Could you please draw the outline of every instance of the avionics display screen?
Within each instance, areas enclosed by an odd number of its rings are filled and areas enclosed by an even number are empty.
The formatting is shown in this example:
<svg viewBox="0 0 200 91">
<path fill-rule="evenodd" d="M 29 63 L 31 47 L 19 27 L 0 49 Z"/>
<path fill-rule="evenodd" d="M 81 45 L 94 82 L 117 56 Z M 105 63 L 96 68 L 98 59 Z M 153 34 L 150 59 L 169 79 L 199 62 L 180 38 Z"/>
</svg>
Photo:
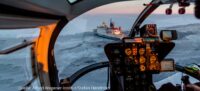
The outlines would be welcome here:
<svg viewBox="0 0 200 91">
<path fill-rule="evenodd" d="M 170 31 L 164 31 L 162 32 L 163 34 L 163 40 L 171 40 L 172 38 L 172 32 Z"/>
<path fill-rule="evenodd" d="M 165 60 L 161 61 L 161 71 L 174 71 L 175 69 L 174 65 L 174 61 L 172 60 Z"/>
</svg>

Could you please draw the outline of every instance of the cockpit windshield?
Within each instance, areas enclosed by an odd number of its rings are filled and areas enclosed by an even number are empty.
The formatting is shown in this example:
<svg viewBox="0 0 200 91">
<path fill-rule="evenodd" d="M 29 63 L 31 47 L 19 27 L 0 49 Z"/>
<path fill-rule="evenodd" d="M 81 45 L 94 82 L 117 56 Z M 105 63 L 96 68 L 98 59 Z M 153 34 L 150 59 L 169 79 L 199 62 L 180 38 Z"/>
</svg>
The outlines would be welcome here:
<svg viewBox="0 0 200 91">
<path fill-rule="evenodd" d="M 29 46 L 27 49 L 16 52 L 7 56 L 3 55 L 0 55 L 0 66 L 0 87 L 9 91 L 17 90 L 21 90 L 21 87 L 28 82 L 32 87 L 30 90 L 40 86 L 52 84 L 61 85 L 62 81 L 70 77 L 73 79 L 78 78 L 70 89 L 74 91 L 104 91 L 112 85 L 109 85 L 111 69 L 107 66 L 114 66 L 108 63 L 111 61 L 107 54 L 112 53 L 122 58 L 114 58 L 114 60 L 118 66 L 113 72 L 115 74 L 122 72 L 119 66 L 120 62 L 128 68 L 128 69 L 124 71 L 125 67 L 123 69 L 124 73 L 131 74 L 131 76 L 126 75 L 127 79 L 132 76 L 135 79 L 140 77 L 145 79 L 149 76 L 150 80 L 158 89 L 161 85 L 170 81 L 174 84 L 181 84 L 180 78 L 183 73 L 173 72 L 165 72 L 161 70 L 170 71 L 175 71 L 175 63 L 180 65 L 187 66 L 194 63 L 199 65 L 200 43 L 199 39 L 200 33 L 200 20 L 196 19 L 194 15 L 194 4 L 191 2 L 189 6 L 187 2 L 176 3 L 177 0 L 122 0 L 122 2 L 113 3 L 98 7 L 89 11 L 71 20 L 67 23 L 67 19 L 72 19 L 66 16 L 64 22 L 68 24 L 63 28 L 56 41 L 55 45 L 48 45 L 48 47 L 42 45 L 43 41 L 52 43 L 52 40 L 44 39 L 49 37 L 48 35 L 44 37 L 44 34 L 49 34 L 45 31 L 51 28 L 54 24 L 44 27 L 25 29 L 20 29 L 18 30 L 12 29 L 12 33 L 9 31 L 0 30 L 0 40 L 2 44 L 0 46 L 2 50 L 0 54 L 6 54 L 5 49 L 16 43 L 23 43 L 16 47 L 19 49 L 25 45 L 32 45 L 33 43 L 29 43 L 28 39 L 33 40 L 35 44 L 31 47 Z M 81 74 L 74 74 L 84 68 L 100 62 L 106 62 L 108 65 L 104 68 L 93 71 L 83 76 L 78 76 Z M 64 0 L 75 7 L 77 1 L 78 2 L 83 0 Z M 146 72 L 148 71 L 153 73 L 149 75 L 136 75 L 138 73 Z M 44 50 L 47 55 L 40 54 L 36 54 L 43 48 L 47 48 Z M 162 60 L 163 62 L 165 55 L 168 60 L 161 63 Z M 45 81 L 47 77 L 53 83 Z M 34 56 L 41 56 L 41 61 Z M 166 44 L 168 43 L 167 47 L 162 47 L 162 45 Z M 55 55 L 55 65 L 54 63 L 54 59 L 50 60 Z M 53 33 L 56 31 L 60 27 L 56 27 Z M 136 66 L 133 71 L 131 66 Z M 157 57 L 161 53 L 162 58 Z M 75 9 L 72 14 L 77 13 Z M 121 50 L 114 50 L 114 48 L 118 48 Z M 119 82 L 123 80 L 116 78 Z M 43 89 L 36 89 L 36 91 L 40 91 Z M 197 81 L 192 78 L 192 82 Z M 39 49 L 34 50 L 35 46 Z M 163 52 L 166 48 L 167 53 Z M 116 76 L 120 78 L 121 74 Z M 178 36 L 173 37 L 176 33 Z M 38 44 L 40 44 L 40 48 L 38 48 Z M 106 49 L 110 49 L 109 53 Z M 83 73 L 87 73 L 87 69 Z M 45 72 L 49 72 L 48 76 Z M 156 72 L 160 72 L 160 74 L 156 74 Z M 33 77 L 37 74 L 37 78 Z M 36 66 L 36 61 L 39 62 Z M 160 67 L 166 64 L 167 66 Z M 58 80 L 57 77 L 57 71 L 58 73 Z M 122 55 L 119 53 L 125 53 Z M 35 82 L 29 82 L 30 80 Z M 116 91 L 115 89 L 110 91 Z M 113 45 L 112 43 L 118 45 Z M 173 59 L 172 61 L 168 59 Z M 156 75 L 153 74 L 154 71 Z M 168 51 L 169 48 L 170 54 Z M 133 73 L 134 70 L 134 77 Z"/>
<path fill-rule="evenodd" d="M 128 36 L 133 25 L 133 24 L 139 15 L 143 10 L 150 2 L 150 0 L 140 0 L 138 1 L 126 1 L 107 5 L 99 7 L 88 12 L 71 21 L 64 29 L 61 33 L 57 41 L 55 48 L 56 49 L 55 54 L 57 66 L 59 70 L 59 77 L 62 78 L 69 76 L 80 69 L 91 64 L 99 62 L 108 61 L 107 57 L 105 55 L 104 51 L 104 47 L 107 43 L 119 41 L 109 37 L 105 37 L 104 34 L 108 36 L 110 31 L 106 31 L 106 27 L 107 28 L 112 28 L 123 32 L 124 36 Z M 185 64 L 186 65 L 197 61 L 199 58 L 197 50 L 200 43 L 196 43 L 198 38 L 198 32 L 200 21 L 195 18 L 192 14 L 194 5 L 186 8 L 186 13 L 180 15 L 177 10 L 179 9 L 178 4 L 174 4 L 172 9 L 173 11 L 172 15 L 166 15 L 166 9 L 171 5 L 165 4 L 160 6 L 142 23 L 141 27 L 146 24 L 157 24 L 158 31 L 165 29 L 174 29 L 178 31 L 179 39 L 175 41 L 177 45 L 175 49 L 168 57 L 175 58 L 177 63 Z M 107 78 L 106 77 L 107 69 L 102 69 L 92 72 L 85 76 L 75 83 L 75 86 L 85 86 L 85 84 L 96 87 L 100 86 L 101 88 L 106 86 L 105 82 Z M 165 74 L 161 74 L 159 78 L 155 77 L 154 81 L 158 82 L 169 76 L 174 73 L 167 73 Z M 185 55 L 189 56 L 195 61 L 189 61 L 188 56 L 187 58 L 183 57 Z M 163 0 L 163 2 L 168 3 L 169 0 Z M 106 32 L 98 32 L 98 35 L 96 31 L 104 31 Z M 191 29 L 190 26 L 194 26 L 195 27 Z M 191 50 L 186 52 L 185 49 Z M 115 30 L 113 33 L 115 34 Z"/>
<path fill-rule="evenodd" d="M 104 52 L 104 46 L 108 43 L 112 42 L 116 42 L 116 40 L 109 39 L 100 37 L 95 34 L 95 29 L 100 29 L 100 27 L 105 26 L 110 27 L 111 24 L 114 24 L 113 29 L 115 28 L 117 32 L 120 27 L 121 31 L 125 34 L 123 35 L 128 35 L 132 26 L 132 25 L 142 11 L 146 6 L 142 4 L 148 3 L 152 0 L 137 0 L 135 1 L 127 1 L 110 4 L 95 8 L 95 9 L 91 10 L 80 16 L 69 22 L 65 27 L 60 34 L 60 35 L 57 40 L 55 47 L 55 57 L 57 65 L 59 72 L 59 76 L 61 79 L 67 77 L 71 75 L 75 72 L 84 67 L 95 63 L 100 62 L 108 61 L 108 60 Z M 81 86 L 85 85 L 81 83 L 86 83 L 90 85 L 94 84 L 94 86 L 104 86 L 106 85 L 102 82 L 106 80 L 106 76 L 107 70 L 105 67 L 104 69 L 95 71 L 90 74 L 86 76 L 81 80 L 74 84 Z M 90 76 L 94 77 L 97 75 L 103 77 L 98 79 L 98 81 L 93 81 L 91 82 L 85 79 L 95 80 Z M 103 30 L 101 31 L 105 31 L 107 30 Z"/>
</svg>

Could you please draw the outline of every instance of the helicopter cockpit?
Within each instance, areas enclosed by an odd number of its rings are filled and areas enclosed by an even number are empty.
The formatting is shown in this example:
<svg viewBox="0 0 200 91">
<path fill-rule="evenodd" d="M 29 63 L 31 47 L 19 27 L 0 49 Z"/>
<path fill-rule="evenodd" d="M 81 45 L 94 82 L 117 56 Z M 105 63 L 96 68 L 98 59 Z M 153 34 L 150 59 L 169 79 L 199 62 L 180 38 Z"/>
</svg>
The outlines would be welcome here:
<svg viewBox="0 0 200 91">
<path fill-rule="evenodd" d="M 166 56 L 172 51 L 175 46 L 174 40 L 178 39 L 178 35 L 176 30 L 161 30 L 159 36 L 157 28 L 157 24 L 146 24 L 140 27 L 143 22 L 154 10 L 164 3 L 171 3 L 169 8 L 167 8 L 165 12 L 167 16 L 172 14 L 172 7 L 175 1 L 171 2 L 160 2 L 156 0 L 144 5 L 148 7 L 146 7 L 139 16 L 134 24 L 128 37 L 124 37 L 120 42 L 114 43 L 109 43 L 105 45 L 104 50 L 109 62 L 102 62 L 90 65 L 78 71 L 74 74 L 68 78 L 62 80 L 64 87 L 70 87 L 79 77 L 84 75 L 91 71 L 105 67 L 108 67 L 108 77 L 109 81 L 106 83 L 110 83 L 110 88 L 105 91 L 156 91 L 156 87 L 154 85 L 153 78 L 153 74 L 158 74 L 162 72 L 172 72 L 176 70 L 191 75 L 191 73 L 187 71 L 187 66 L 185 70 L 185 68 L 181 66 L 176 64 L 173 58 L 166 59 Z M 178 2 L 179 7 L 182 7 L 177 12 L 182 15 L 186 12 L 185 8 L 191 4 L 186 0 Z M 187 76 L 183 76 L 182 79 L 185 85 L 189 83 L 189 79 Z M 193 77 L 199 80 L 199 77 L 193 75 Z M 179 90 L 183 90 L 180 87 Z"/>
<path fill-rule="evenodd" d="M 9 54 L 31 45 L 31 68 L 31 74 L 33 78 L 22 87 L 21 91 L 31 90 L 30 86 L 34 87 L 34 81 L 38 80 L 40 88 L 35 90 L 44 91 L 71 91 L 88 90 L 119 91 L 157 91 L 165 81 L 163 83 L 164 78 L 170 78 L 162 73 L 172 72 L 169 75 L 177 75 L 173 72 L 179 72 L 183 75 L 175 79 L 181 82 L 174 87 L 179 91 L 192 91 L 189 89 L 184 89 L 184 86 L 195 81 L 190 81 L 191 78 L 200 81 L 200 66 L 198 63 L 194 63 L 195 67 L 183 66 L 184 62 L 179 60 L 188 60 L 180 55 L 182 53 L 188 57 L 193 52 L 199 49 L 198 43 L 192 39 L 198 35 L 199 23 L 200 20 L 194 20 L 194 13 L 197 18 L 199 18 L 199 0 L 128 0 L 102 0 L 97 3 L 93 0 L 49 0 L 49 4 L 44 1 L 27 0 L 20 2 L 14 2 L 17 4 L 12 5 L 11 1 L 7 0 L 0 1 L 0 6 L 4 10 L 0 11 L 0 21 L 8 21 L 4 26 L 2 22 L 0 22 L 0 28 L 5 29 L 16 28 L 39 27 L 40 31 L 39 36 L 30 41 L 24 40 L 22 44 L 0 51 L 1 55 Z M 104 19 L 113 21 L 117 21 L 116 25 L 125 25 L 118 28 L 124 32 L 128 36 L 126 36 L 118 40 L 112 40 L 95 36 L 91 30 L 98 21 L 102 21 Z M 116 9 L 112 15 L 110 12 L 105 16 L 99 12 L 112 11 L 108 9 L 100 7 L 98 12 L 92 11 L 89 10 L 99 6 L 119 1 L 125 1 L 120 3 L 113 3 L 118 5 L 110 6 Z M 95 84 L 95 80 L 98 84 L 107 83 L 105 88 L 96 89 L 92 87 L 87 88 L 88 83 Z M 196 61 L 186 62 L 191 64 L 198 61 L 199 56 L 189 57 Z M 127 14 L 128 17 L 123 18 L 123 14 L 131 11 L 131 6 L 133 6 L 133 14 L 131 13 Z M 82 77 L 90 74 L 83 82 L 80 81 Z M 192 51 L 186 51 L 185 47 L 189 47 L 188 50 L 194 50 Z M 97 70 L 99 71 L 91 75 L 90 73 Z M 179 31 L 185 28 L 186 32 L 181 32 Z M 61 30 L 69 30 L 61 34 Z M 124 26 L 125 26 L 127 31 L 123 31 Z M 80 16 L 85 12 L 86 16 Z M 84 20 L 86 18 L 90 17 L 90 20 Z M 26 5 L 32 7 L 27 9 Z M 123 8 L 129 9 L 125 12 Z M 179 16 L 184 16 L 180 20 Z M 81 19 L 83 20 L 75 20 L 76 18 Z M 184 25 L 188 25 L 190 27 L 185 27 Z M 179 61 L 183 64 L 177 64 Z M 194 7 L 194 12 L 190 11 L 193 9 Z M 192 16 L 191 15 L 192 14 L 193 18 L 187 18 Z M 108 22 L 104 22 L 105 26 Z M 91 23 L 91 27 L 87 25 Z M 197 45 L 193 45 L 193 43 L 197 43 Z M 173 10 L 177 11 L 175 14 Z M 175 23 L 182 23 L 179 25 Z M 168 17 L 172 18 L 171 21 Z M 94 13 L 98 15 L 92 15 Z M 194 24 L 190 22 L 196 22 Z M 180 37 L 183 40 L 179 40 Z M 170 89 L 164 89 L 168 91 Z M 112 26 L 115 28 L 113 23 Z M 76 86 L 81 84 L 81 86 Z"/>
</svg>

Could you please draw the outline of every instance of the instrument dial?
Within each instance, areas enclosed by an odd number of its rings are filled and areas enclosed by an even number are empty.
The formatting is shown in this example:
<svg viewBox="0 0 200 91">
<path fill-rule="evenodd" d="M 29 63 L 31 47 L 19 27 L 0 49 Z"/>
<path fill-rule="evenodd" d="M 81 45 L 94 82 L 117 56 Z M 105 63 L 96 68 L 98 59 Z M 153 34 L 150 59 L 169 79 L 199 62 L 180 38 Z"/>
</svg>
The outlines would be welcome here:
<svg viewBox="0 0 200 91">
<path fill-rule="evenodd" d="M 146 67 L 144 65 L 140 65 L 140 71 L 142 71 L 142 72 L 146 70 Z"/>
<path fill-rule="evenodd" d="M 146 61 L 145 57 L 143 56 L 141 56 L 139 60 L 140 60 L 140 64 L 144 64 Z"/>
<path fill-rule="evenodd" d="M 132 54 L 132 50 L 130 48 L 126 48 L 125 50 L 125 54 L 128 56 L 130 56 Z"/>
<path fill-rule="evenodd" d="M 144 48 L 140 48 L 139 50 L 139 54 L 142 55 L 146 54 L 145 53 L 145 49 Z"/>
<path fill-rule="evenodd" d="M 151 57 L 150 55 L 150 64 L 154 64 L 157 60 L 157 59 L 156 55 L 152 55 Z"/>
</svg>

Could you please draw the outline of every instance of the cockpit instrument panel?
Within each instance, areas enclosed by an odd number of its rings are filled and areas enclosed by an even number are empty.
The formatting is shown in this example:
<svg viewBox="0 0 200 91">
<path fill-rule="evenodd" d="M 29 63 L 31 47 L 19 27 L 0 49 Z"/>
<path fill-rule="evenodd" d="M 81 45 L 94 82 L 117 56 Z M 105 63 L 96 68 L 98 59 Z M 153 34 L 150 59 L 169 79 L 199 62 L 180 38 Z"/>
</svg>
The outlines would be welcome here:
<svg viewBox="0 0 200 91">
<path fill-rule="evenodd" d="M 136 38 L 132 39 L 124 38 L 124 44 L 123 48 L 124 52 L 124 58 L 125 56 L 124 60 L 126 64 L 127 63 L 132 62 L 133 65 L 131 66 L 138 65 L 138 70 L 139 68 L 140 72 L 146 72 L 146 71 L 154 73 L 155 72 L 160 72 L 160 60 L 158 60 L 158 54 L 156 50 L 155 51 L 156 44 L 154 43 L 159 41 L 158 40 L 157 38 Z"/>
<path fill-rule="evenodd" d="M 172 62 L 166 62 L 162 63 L 162 65 L 168 64 L 168 66 L 162 67 L 161 68 L 161 60 L 163 60 L 168 53 L 174 48 L 175 44 L 172 42 L 160 42 L 158 38 L 156 37 L 149 37 L 141 38 L 143 37 L 139 37 L 137 38 L 125 38 L 124 37 L 123 42 L 117 43 L 111 43 L 106 45 L 104 49 L 107 56 L 109 60 L 110 74 L 111 83 L 111 87 L 113 91 L 117 91 L 118 84 L 119 84 L 123 83 L 124 89 L 127 89 L 123 91 L 148 91 L 143 88 L 147 88 L 151 85 L 152 81 L 152 74 L 155 74 L 160 72 L 164 70 L 164 71 L 168 71 L 173 70 L 173 66 Z"/>
</svg>

